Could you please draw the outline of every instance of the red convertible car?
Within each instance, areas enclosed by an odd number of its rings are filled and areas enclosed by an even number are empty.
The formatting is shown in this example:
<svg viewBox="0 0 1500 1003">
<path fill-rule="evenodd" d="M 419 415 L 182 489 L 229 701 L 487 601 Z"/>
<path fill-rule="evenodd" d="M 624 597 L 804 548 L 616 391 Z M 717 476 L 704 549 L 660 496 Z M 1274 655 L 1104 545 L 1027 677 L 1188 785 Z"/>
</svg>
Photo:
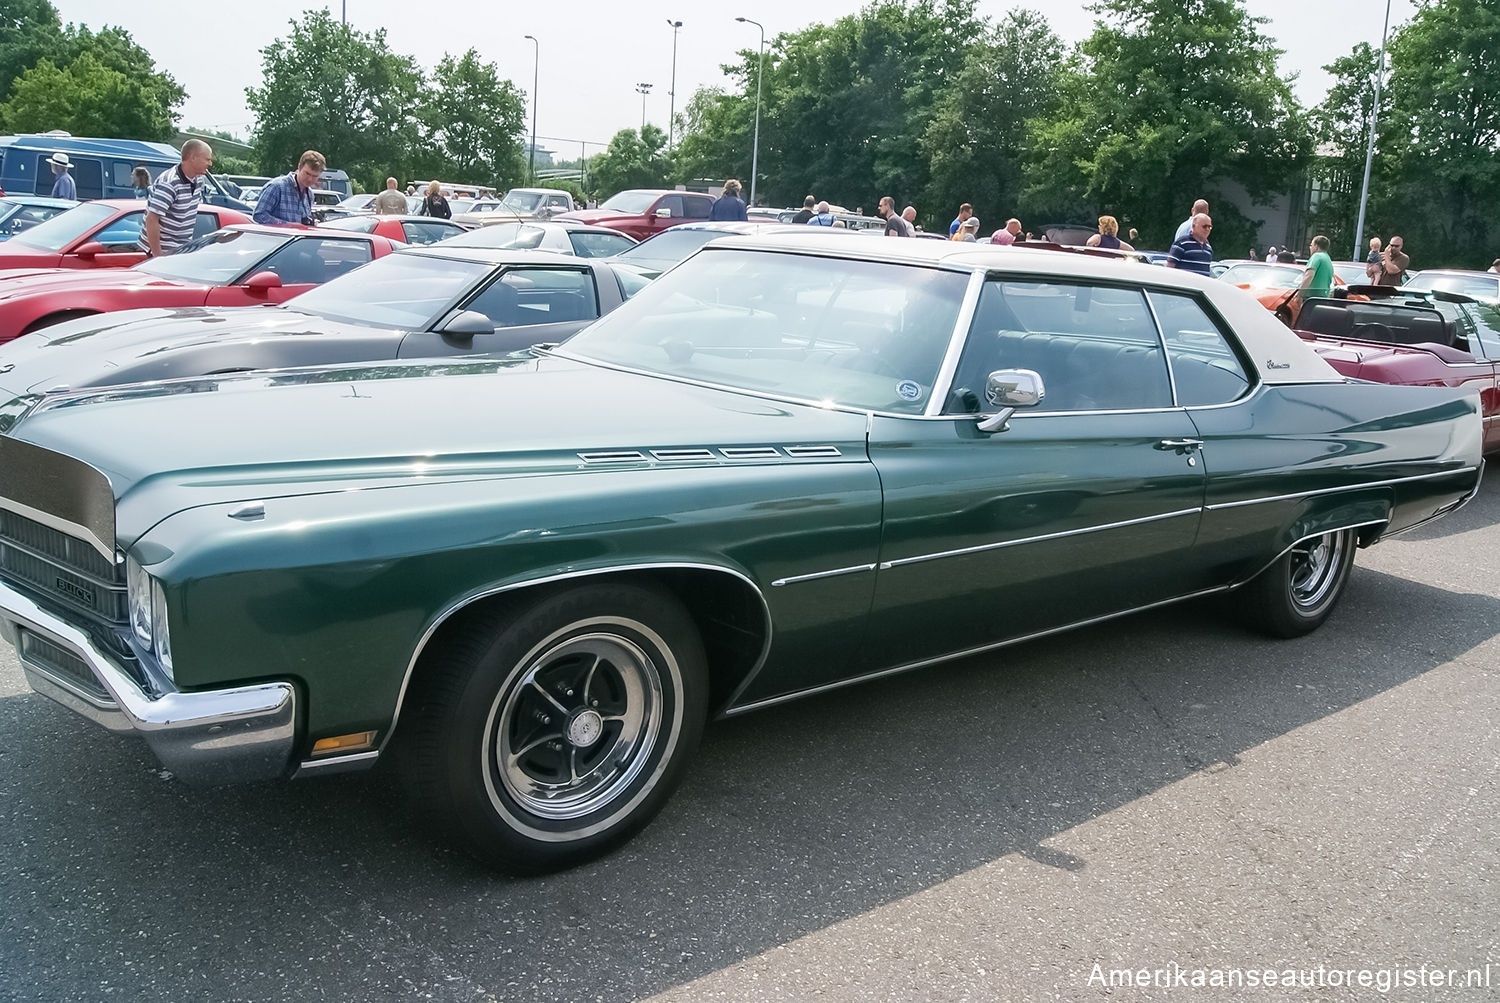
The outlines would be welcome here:
<svg viewBox="0 0 1500 1003">
<path fill-rule="evenodd" d="M 0 245 L 0 269 L 129 267 L 146 259 L 146 255 L 138 245 L 144 222 L 145 200 L 129 199 L 85 202 L 13 237 Z M 235 223 L 250 223 L 249 217 L 233 209 L 205 204 L 199 208 L 195 236 L 201 236 Z"/>
<path fill-rule="evenodd" d="M 53 324 L 91 314 L 143 308 L 246 306 L 282 302 L 401 246 L 381 236 L 321 230 L 277 228 L 245 223 L 201 237 L 176 254 L 145 261 L 131 268 L 87 271 L 64 268 L 0 273 L 0 343 Z"/>
<path fill-rule="evenodd" d="M 1490 455 L 1500 450 L 1500 306 L 1455 293 L 1415 291 L 1381 286 L 1350 287 L 1371 300 L 1362 302 L 1353 298 L 1311 299 L 1303 307 L 1295 330 L 1325 361 L 1346 376 L 1388 384 L 1469 387 L 1478 391 L 1483 419 L 1483 450 Z"/>
<path fill-rule="evenodd" d="M 639 241 L 674 225 L 693 220 L 708 220 L 714 199 L 710 195 L 694 192 L 670 190 L 639 189 L 623 191 L 608 199 L 596 209 L 571 211 L 551 217 L 556 221 L 577 221 L 610 228 L 623 232 Z"/>
</svg>

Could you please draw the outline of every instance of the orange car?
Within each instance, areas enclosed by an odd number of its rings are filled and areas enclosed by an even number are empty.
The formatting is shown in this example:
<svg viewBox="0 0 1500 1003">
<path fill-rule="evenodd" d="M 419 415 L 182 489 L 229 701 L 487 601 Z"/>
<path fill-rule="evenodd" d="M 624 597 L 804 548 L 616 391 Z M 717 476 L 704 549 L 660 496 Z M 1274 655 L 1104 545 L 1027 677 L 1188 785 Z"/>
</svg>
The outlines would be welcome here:
<svg viewBox="0 0 1500 1003">
<path fill-rule="evenodd" d="M 1250 293 L 1288 327 L 1293 327 L 1302 303 L 1292 295 L 1300 285 L 1306 266 L 1299 264 L 1248 261 L 1231 266 L 1219 276 L 1220 280 L 1236 285 Z M 1345 286 L 1344 280 L 1335 275 L 1333 281 L 1334 287 Z"/>
</svg>

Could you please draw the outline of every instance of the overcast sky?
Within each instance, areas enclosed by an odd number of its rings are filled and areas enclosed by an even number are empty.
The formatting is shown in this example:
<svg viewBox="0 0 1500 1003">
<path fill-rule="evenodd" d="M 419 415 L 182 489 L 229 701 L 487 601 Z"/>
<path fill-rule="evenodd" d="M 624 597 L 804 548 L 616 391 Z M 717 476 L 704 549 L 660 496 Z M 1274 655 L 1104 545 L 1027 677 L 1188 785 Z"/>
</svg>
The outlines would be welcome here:
<svg viewBox="0 0 1500 1003">
<path fill-rule="evenodd" d="M 53 0 L 64 22 L 82 22 L 94 30 L 111 23 L 125 28 L 189 93 L 182 110 L 182 125 L 247 134 L 252 120 L 244 101 L 244 88 L 260 83 L 261 49 L 289 32 L 289 22 L 306 9 L 325 5 L 337 17 L 345 3 L 350 24 L 370 33 L 384 26 L 392 50 L 412 56 L 427 71 L 447 52 L 457 55 L 472 47 L 529 94 L 533 80 L 533 44 L 523 36 L 536 35 L 540 47 L 537 116 L 538 145 L 575 157 L 581 142 L 605 144 L 618 129 L 640 126 L 643 102 L 636 83 L 653 84 L 644 106 L 648 121 L 667 126 L 673 64 L 673 32 L 668 20 L 683 21 L 677 40 L 675 104 L 680 109 L 698 86 L 726 83 L 720 68 L 740 48 L 755 49 L 761 36 L 753 25 L 735 22 L 736 15 L 763 23 L 767 39 L 815 23 L 829 23 L 864 6 L 856 0 L 743 0 L 739 3 L 579 0 L 553 7 L 516 3 L 439 3 L 434 6 L 394 0 L 261 0 L 245 5 L 182 4 L 176 0 Z M 1387 0 L 1248 0 L 1251 13 L 1268 19 L 1265 29 L 1285 51 L 1280 64 L 1284 75 L 1298 75 L 1295 91 L 1303 104 L 1318 104 L 1332 80 L 1321 68 L 1363 40 L 1378 46 Z M 1043 10 L 1055 31 L 1069 44 L 1091 32 L 1094 20 L 1082 4 L 980 0 L 980 13 L 993 18 L 1016 6 Z M 1392 27 L 1411 17 L 1412 0 L 1390 0 Z"/>
</svg>

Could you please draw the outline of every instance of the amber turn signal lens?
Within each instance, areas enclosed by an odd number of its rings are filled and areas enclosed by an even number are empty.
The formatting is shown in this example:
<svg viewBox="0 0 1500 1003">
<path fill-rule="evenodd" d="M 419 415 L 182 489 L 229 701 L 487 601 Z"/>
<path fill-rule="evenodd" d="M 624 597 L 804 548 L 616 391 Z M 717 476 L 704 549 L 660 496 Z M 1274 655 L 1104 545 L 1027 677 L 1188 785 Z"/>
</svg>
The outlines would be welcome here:
<svg viewBox="0 0 1500 1003">
<path fill-rule="evenodd" d="M 338 751 L 347 751 L 370 748 L 373 744 L 376 733 L 374 730 L 321 739 L 315 742 L 312 751 L 314 755 Z"/>
</svg>

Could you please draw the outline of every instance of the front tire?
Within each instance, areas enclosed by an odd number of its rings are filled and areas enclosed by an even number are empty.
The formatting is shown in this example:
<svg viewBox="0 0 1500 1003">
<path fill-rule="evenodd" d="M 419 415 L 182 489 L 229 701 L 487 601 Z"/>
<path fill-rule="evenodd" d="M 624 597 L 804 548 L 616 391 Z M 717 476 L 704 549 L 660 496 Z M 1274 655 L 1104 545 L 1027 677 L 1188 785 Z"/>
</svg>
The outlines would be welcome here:
<svg viewBox="0 0 1500 1003">
<path fill-rule="evenodd" d="M 679 781 L 703 731 L 708 691 L 706 661 L 697 629 L 682 604 L 662 590 L 629 584 L 596 584 L 556 593 L 470 620 L 448 638 L 415 698 L 409 741 L 403 751 L 408 780 L 426 814 L 484 862 L 514 873 L 536 873 L 568 866 L 602 854 L 635 834 L 657 813 Z"/>
<path fill-rule="evenodd" d="M 1342 594 L 1352 567 L 1357 541 L 1354 529 L 1345 529 L 1324 534 L 1299 542 L 1251 582 L 1244 590 L 1246 614 L 1252 625 L 1273 636 L 1287 638 L 1305 635 L 1318 627 L 1327 619 Z"/>
</svg>

